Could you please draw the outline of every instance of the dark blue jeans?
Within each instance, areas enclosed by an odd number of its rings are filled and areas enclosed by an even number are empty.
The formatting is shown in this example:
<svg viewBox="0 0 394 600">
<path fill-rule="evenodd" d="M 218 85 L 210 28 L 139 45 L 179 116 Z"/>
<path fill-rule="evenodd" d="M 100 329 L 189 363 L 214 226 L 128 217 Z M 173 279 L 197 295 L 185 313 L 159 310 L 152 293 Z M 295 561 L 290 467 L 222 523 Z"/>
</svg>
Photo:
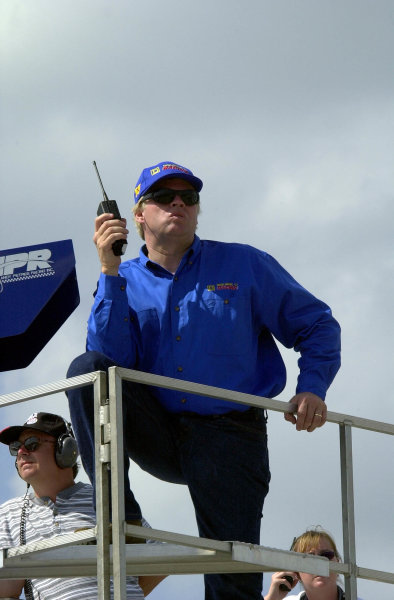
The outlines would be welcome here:
<svg viewBox="0 0 394 600">
<path fill-rule="evenodd" d="M 267 444 L 266 419 L 262 410 L 253 408 L 243 413 L 232 411 L 223 415 L 204 416 L 193 413 L 174 414 L 164 410 L 147 386 L 123 382 L 123 404 L 125 459 L 125 508 L 127 520 L 141 517 L 141 510 L 131 490 L 128 475 L 129 459 L 154 476 L 166 481 L 187 485 L 193 502 L 200 536 L 220 540 L 234 540 L 256 544 L 260 542 L 260 525 L 264 500 L 268 490 L 270 477 Z M 68 392 L 71 419 L 79 447 L 82 463 L 94 486 L 94 414 L 92 385 Z M 262 574 L 205 575 L 205 600 L 261 600 Z M 108 357 L 96 352 L 88 352 L 73 360 L 67 375 L 71 377 L 98 370 L 105 371 L 114 364 Z"/>
</svg>

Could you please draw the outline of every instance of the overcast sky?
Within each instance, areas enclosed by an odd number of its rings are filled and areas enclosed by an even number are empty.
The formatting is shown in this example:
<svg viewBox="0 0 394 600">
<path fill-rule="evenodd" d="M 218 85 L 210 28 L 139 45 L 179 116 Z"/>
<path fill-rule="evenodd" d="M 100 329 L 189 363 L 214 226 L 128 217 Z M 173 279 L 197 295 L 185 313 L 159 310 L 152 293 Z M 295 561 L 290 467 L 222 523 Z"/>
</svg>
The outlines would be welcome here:
<svg viewBox="0 0 394 600">
<path fill-rule="evenodd" d="M 343 330 L 343 366 L 326 397 L 329 410 L 393 423 L 393 245 L 394 189 L 393 156 L 394 125 L 393 28 L 393 0 L 272 0 L 115 0 L 0 0 L 1 78 L 1 159 L 0 250 L 72 238 L 76 257 L 81 304 L 28 368 L 0 374 L 0 395 L 63 378 L 71 359 L 84 350 L 86 324 L 100 267 L 92 241 L 94 216 L 101 194 L 91 161 L 96 160 L 109 197 L 114 198 L 131 226 L 127 258 L 135 257 L 141 243 L 130 220 L 131 193 L 142 169 L 165 159 L 189 166 L 204 182 L 198 232 L 202 238 L 249 243 L 274 255 L 297 280 L 330 305 Z M 322 525 L 334 535 L 342 551 L 338 426 L 331 424 L 312 434 L 299 433 L 276 412 L 268 420 L 272 478 L 262 523 L 261 544 L 287 550 L 293 538 L 309 526 Z M 353 431 L 356 505 L 356 536 L 358 565 L 392 571 L 393 543 L 392 513 L 393 501 L 392 439 L 387 435 Z M 189 493 L 181 486 L 164 484 L 132 467 L 136 494 L 152 527 L 197 535 Z M 152 600 L 202 599 L 202 576 L 173 576 L 151 594 Z M 20 424 L 35 410 L 48 410 L 69 416 L 65 397 L 60 395 L 1 410 L 0 425 Z M 25 491 L 5 447 L 0 448 L 2 475 L 0 502 Z M 359 580 L 359 595 L 367 600 L 392 598 L 392 586 Z M 297 354 L 282 350 L 288 369 L 288 386 L 278 399 L 287 400 L 294 394 Z M 265 575 L 265 591 L 271 578 Z"/>
</svg>

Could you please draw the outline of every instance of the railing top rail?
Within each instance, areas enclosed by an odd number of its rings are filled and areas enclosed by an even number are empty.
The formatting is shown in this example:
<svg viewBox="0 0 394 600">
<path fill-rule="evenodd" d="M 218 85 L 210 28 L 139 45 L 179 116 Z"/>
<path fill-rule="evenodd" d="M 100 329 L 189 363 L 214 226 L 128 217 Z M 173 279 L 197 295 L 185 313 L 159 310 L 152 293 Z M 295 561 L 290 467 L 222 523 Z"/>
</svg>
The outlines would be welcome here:
<svg viewBox="0 0 394 600">
<path fill-rule="evenodd" d="M 0 396 L 0 407 L 38 398 L 67 390 L 93 384 L 97 377 L 97 372 L 90 373 L 71 378 L 61 380 L 12 393 L 6 394 Z"/>
<path fill-rule="evenodd" d="M 206 385 L 119 367 L 110 367 L 122 379 L 138 383 L 206 396 L 279 412 L 294 412 L 295 405 L 291 403 Z M 71 389 L 93 384 L 99 372 L 93 372 L 71 378 L 65 379 L 0 396 L 0 407 L 38 398 Z M 327 411 L 327 421 L 341 425 L 348 425 L 358 428 L 387 434 L 394 435 L 394 424 L 362 418 L 357 416 Z"/>
<path fill-rule="evenodd" d="M 143 372 L 117 367 L 111 367 L 122 379 L 139 383 L 181 391 L 233 402 L 280 412 L 293 412 L 296 406 L 291 403 L 220 388 Z M 357 416 L 327 411 L 327 421 L 339 424 L 350 425 L 357 428 L 394 435 L 394 424 L 362 418 Z"/>
</svg>

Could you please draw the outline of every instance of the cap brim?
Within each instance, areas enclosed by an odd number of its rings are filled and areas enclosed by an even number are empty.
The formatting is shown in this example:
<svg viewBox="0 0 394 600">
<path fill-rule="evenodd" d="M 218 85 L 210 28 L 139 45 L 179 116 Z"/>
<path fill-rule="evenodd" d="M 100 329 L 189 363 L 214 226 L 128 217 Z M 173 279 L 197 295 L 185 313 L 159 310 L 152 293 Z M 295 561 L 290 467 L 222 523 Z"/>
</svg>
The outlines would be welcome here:
<svg viewBox="0 0 394 600">
<path fill-rule="evenodd" d="M 19 436 L 23 430 L 27 429 L 27 427 L 21 426 L 12 426 L 6 428 L 0 432 L 0 442 L 8 445 L 12 442 L 18 439 Z"/>
<path fill-rule="evenodd" d="M 191 175 L 184 173 L 169 173 L 159 178 L 150 185 L 144 192 L 144 193 L 139 196 L 139 199 L 148 193 L 154 186 L 158 185 L 167 179 L 181 179 L 186 181 L 190 183 L 194 188 L 198 192 L 200 192 L 203 186 L 203 181 L 193 175 Z"/>
<path fill-rule="evenodd" d="M 18 440 L 21 433 L 25 430 L 33 429 L 47 434 L 56 437 L 57 435 L 56 433 L 48 432 L 42 427 L 38 427 L 33 424 L 21 426 L 13 426 L 6 428 L 0 432 L 0 442 L 8 445 L 12 442 Z"/>
<path fill-rule="evenodd" d="M 203 186 L 203 182 L 197 177 L 196 176 L 187 174 L 178 173 L 176 174 L 170 175 L 161 179 L 170 178 L 182 179 L 188 181 L 195 188 L 197 192 L 200 192 Z"/>
</svg>

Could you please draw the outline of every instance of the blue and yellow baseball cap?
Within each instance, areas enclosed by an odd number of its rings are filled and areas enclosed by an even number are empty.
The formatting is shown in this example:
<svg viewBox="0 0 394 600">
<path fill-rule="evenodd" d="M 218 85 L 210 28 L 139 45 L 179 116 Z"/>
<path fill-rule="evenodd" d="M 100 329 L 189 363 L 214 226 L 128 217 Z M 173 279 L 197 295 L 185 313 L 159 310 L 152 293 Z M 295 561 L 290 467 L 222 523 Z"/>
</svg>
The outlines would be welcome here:
<svg viewBox="0 0 394 600">
<path fill-rule="evenodd" d="M 200 179 L 193 175 L 192 171 L 178 164 L 171 161 L 165 161 L 153 166 L 145 168 L 142 172 L 138 180 L 134 190 L 134 199 L 136 204 L 143 195 L 147 193 L 150 188 L 159 181 L 166 178 L 174 178 L 183 179 L 191 183 L 191 184 L 199 193 L 203 187 L 203 183 Z"/>
</svg>

